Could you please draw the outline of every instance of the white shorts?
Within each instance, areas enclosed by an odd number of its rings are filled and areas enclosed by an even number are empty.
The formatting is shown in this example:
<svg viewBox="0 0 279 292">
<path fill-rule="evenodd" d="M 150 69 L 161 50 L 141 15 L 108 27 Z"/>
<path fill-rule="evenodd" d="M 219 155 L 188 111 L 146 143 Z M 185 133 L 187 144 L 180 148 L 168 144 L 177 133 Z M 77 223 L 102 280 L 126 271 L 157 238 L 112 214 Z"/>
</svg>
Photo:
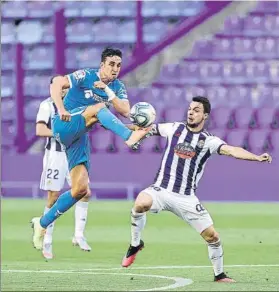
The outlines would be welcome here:
<svg viewBox="0 0 279 292">
<path fill-rule="evenodd" d="M 208 212 L 202 205 L 197 197 L 192 195 L 190 196 L 177 194 L 169 191 L 163 188 L 155 186 L 151 186 L 141 191 L 148 194 L 153 198 L 153 203 L 151 207 L 150 212 L 157 213 L 164 210 L 169 211 L 173 213 L 185 221 L 197 231 L 197 232 L 201 233 L 207 228 L 214 224 L 213 223 L 212 219 Z"/>
<path fill-rule="evenodd" d="M 52 151 L 46 149 L 45 154 L 43 160 L 43 171 L 41 177 L 40 185 L 40 189 L 47 191 L 57 191 L 57 192 L 62 190 L 64 186 L 65 180 L 66 179 L 70 187 L 71 186 L 71 182 L 68 167 L 67 157 L 65 152 Z"/>
</svg>

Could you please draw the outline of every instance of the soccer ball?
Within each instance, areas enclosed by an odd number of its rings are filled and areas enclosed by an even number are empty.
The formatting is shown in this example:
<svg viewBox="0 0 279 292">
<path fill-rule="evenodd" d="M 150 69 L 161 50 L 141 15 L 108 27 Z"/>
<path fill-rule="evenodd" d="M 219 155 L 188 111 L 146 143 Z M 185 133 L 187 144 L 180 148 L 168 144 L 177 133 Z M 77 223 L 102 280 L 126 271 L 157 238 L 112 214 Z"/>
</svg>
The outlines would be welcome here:
<svg viewBox="0 0 279 292">
<path fill-rule="evenodd" d="M 140 127 L 145 128 L 150 126 L 155 121 L 156 117 L 156 112 L 153 106 L 150 104 L 146 102 L 138 102 L 131 108 L 130 115 L 130 119 L 132 123 Z"/>
</svg>

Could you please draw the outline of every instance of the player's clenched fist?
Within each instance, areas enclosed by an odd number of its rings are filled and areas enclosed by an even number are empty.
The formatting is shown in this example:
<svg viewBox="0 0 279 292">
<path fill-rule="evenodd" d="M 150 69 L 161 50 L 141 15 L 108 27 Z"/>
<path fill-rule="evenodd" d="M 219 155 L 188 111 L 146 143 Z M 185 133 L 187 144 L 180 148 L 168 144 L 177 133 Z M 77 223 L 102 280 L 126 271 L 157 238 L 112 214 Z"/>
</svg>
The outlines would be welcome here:
<svg viewBox="0 0 279 292">
<path fill-rule="evenodd" d="M 69 112 L 64 109 L 64 110 L 59 111 L 59 113 L 60 119 L 67 122 L 71 120 L 71 116 Z"/>
<path fill-rule="evenodd" d="M 267 153 L 263 153 L 265 154 L 260 155 L 258 161 L 263 162 L 267 162 L 271 163 L 272 161 L 272 157 Z"/>
<path fill-rule="evenodd" d="M 100 81 L 96 81 L 95 83 L 94 81 L 94 87 L 97 88 L 101 89 L 105 89 L 106 85 L 107 86 L 104 82 Z"/>
</svg>

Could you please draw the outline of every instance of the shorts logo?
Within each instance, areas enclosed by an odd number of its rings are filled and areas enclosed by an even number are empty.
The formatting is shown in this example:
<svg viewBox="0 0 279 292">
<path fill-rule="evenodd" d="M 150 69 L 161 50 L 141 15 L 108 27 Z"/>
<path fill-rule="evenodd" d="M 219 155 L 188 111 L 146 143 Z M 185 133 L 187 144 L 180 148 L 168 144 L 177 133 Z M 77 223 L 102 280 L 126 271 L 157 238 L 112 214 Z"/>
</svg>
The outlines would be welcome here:
<svg viewBox="0 0 279 292">
<path fill-rule="evenodd" d="M 85 90 L 84 93 L 85 98 L 88 99 L 92 97 L 93 97 L 93 93 L 92 90 Z"/>
<path fill-rule="evenodd" d="M 205 209 L 201 204 L 197 204 L 196 207 L 196 211 L 199 212 L 205 211 Z"/>
<path fill-rule="evenodd" d="M 186 143 L 180 143 L 175 146 L 174 150 L 175 154 L 179 156 L 180 158 L 185 159 L 193 158 L 195 156 L 196 152 L 195 150 L 189 143 L 185 142 Z"/>
<path fill-rule="evenodd" d="M 199 148 L 203 148 L 205 143 L 205 141 L 203 140 L 199 140 L 197 144 L 198 149 Z"/>
<path fill-rule="evenodd" d="M 161 191 L 161 188 L 154 186 L 153 185 L 153 189 L 157 191 Z"/>
</svg>

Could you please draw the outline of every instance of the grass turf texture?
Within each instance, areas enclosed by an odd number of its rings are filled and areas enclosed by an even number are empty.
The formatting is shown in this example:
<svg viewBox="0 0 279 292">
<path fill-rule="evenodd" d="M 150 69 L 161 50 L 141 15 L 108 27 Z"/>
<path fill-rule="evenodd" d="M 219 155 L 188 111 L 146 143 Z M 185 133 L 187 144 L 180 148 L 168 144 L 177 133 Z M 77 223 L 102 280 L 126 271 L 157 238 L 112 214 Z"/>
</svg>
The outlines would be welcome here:
<svg viewBox="0 0 279 292">
<path fill-rule="evenodd" d="M 32 231 L 29 222 L 32 217 L 40 215 L 44 207 L 44 200 L 26 200 L 2 199 L 2 246 L 2 272 L 1 287 L 3 291 L 127 291 L 152 289 L 175 284 L 174 280 L 167 278 L 159 278 L 143 275 L 160 275 L 164 277 L 176 277 L 192 279 L 193 284 L 170 290 L 175 291 L 279 291 L 279 204 L 251 203 L 204 203 L 212 216 L 223 243 L 225 254 L 225 271 L 232 277 L 237 280 L 236 284 L 213 283 L 213 273 L 207 252 L 207 247 L 197 233 L 173 214 L 166 212 L 157 215 L 149 214 L 146 227 L 143 236 L 146 246 L 143 251 L 139 254 L 135 263 L 131 268 L 121 270 L 120 265 L 123 256 L 127 250 L 130 238 L 130 210 L 133 202 L 113 201 L 91 202 L 89 208 L 86 236 L 92 247 L 91 253 L 83 252 L 71 244 L 74 227 L 74 215 L 72 210 L 58 219 L 55 226 L 53 247 L 55 259 L 47 262 L 43 259 L 40 252 L 33 248 L 31 242 Z M 170 266 L 163 268 L 148 269 L 153 266 Z M 172 266 L 201 266 L 199 267 L 170 267 Z M 231 265 L 246 265 L 244 266 L 230 266 Z M 265 266 L 252 266 L 261 264 Z"/>
</svg>

